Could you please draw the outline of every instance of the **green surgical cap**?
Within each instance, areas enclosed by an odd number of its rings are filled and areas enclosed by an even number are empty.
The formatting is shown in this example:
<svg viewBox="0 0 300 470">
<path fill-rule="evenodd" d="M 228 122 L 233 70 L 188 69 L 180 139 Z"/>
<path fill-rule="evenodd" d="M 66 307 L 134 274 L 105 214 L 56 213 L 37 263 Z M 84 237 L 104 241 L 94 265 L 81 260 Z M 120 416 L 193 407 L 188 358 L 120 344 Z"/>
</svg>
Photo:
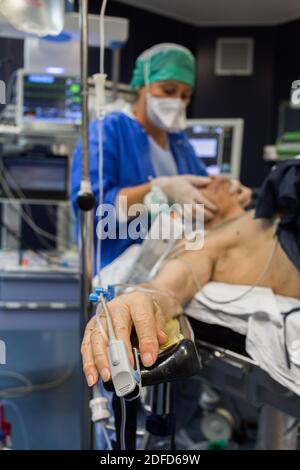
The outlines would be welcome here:
<svg viewBox="0 0 300 470">
<path fill-rule="evenodd" d="M 176 44 L 159 44 L 147 50 L 137 58 L 131 82 L 132 89 L 137 89 L 146 84 L 146 80 L 150 83 L 169 80 L 175 80 L 180 81 L 194 88 L 196 70 L 195 59 L 192 53 L 184 47 Z"/>
</svg>

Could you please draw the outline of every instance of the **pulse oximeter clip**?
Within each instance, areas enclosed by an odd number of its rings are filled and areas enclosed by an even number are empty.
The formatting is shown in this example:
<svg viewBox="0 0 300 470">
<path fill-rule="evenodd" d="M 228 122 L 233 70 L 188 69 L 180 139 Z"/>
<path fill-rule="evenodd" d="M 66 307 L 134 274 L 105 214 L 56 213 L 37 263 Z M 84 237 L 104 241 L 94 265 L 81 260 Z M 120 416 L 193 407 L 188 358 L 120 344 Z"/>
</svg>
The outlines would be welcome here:
<svg viewBox="0 0 300 470">
<path fill-rule="evenodd" d="M 108 333 L 108 342 L 107 353 L 112 380 L 117 397 L 125 397 L 128 402 L 135 399 L 140 395 L 141 383 L 141 376 L 137 349 L 133 348 L 136 370 L 131 367 L 126 347 L 124 341 L 117 339 L 114 331 L 108 306 L 106 302 L 112 300 L 114 296 L 114 288 L 108 285 L 108 289 L 100 288 L 96 288 L 94 293 L 90 294 L 89 299 L 92 303 L 101 304 L 105 315 Z"/>
</svg>

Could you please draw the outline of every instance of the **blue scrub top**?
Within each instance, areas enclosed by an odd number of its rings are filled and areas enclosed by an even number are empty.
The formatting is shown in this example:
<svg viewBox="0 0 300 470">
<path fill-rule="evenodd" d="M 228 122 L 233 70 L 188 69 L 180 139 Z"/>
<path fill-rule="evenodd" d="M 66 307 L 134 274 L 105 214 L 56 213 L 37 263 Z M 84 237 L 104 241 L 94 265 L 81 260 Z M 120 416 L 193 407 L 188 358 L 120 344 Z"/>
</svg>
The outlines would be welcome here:
<svg viewBox="0 0 300 470">
<path fill-rule="evenodd" d="M 131 187 L 145 183 L 156 176 L 151 159 L 148 136 L 146 132 L 137 120 L 129 115 L 121 112 L 113 112 L 105 117 L 103 124 L 103 203 L 115 204 L 116 197 L 122 188 Z M 205 166 L 197 157 L 184 132 L 174 134 L 170 133 L 169 138 L 170 148 L 177 166 L 178 174 L 190 174 L 207 176 Z M 92 121 L 89 128 L 90 172 L 92 187 L 98 206 L 98 197 L 99 193 L 98 182 L 98 152 L 99 121 Z M 102 268 L 111 262 L 133 243 L 141 242 L 144 240 L 119 239 L 106 239 L 102 241 L 102 251 L 101 262 Z M 72 202 L 76 216 L 79 214 L 76 202 L 81 180 L 81 154 L 82 144 L 79 142 L 73 156 L 71 186 L 71 194 Z M 95 228 L 98 220 L 95 212 Z"/>
</svg>

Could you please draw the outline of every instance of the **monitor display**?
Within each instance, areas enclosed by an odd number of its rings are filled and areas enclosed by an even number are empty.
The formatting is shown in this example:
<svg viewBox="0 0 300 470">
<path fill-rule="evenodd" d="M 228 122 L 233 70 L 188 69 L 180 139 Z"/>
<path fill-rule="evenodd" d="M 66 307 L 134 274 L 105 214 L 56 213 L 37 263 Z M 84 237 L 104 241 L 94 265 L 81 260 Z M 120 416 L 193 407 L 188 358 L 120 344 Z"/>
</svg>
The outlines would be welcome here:
<svg viewBox="0 0 300 470">
<path fill-rule="evenodd" d="M 218 140 L 219 139 L 214 136 L 210 136 L 212 137 L 196 138 L 191 138 L 190 141 L 194 149 L 197 156 L 203 158 L 211 159 L 216 161 L 218 154 Z"/>
<path fill-rule="evenodd" d="M 221 118 L 219 119 L 194 119 L 188 120 L 188 125 L 186 130 L 187 135 L 196 155 L 205 165 L 209 175 L 226 174 L 235 178 L 240 178 L 240 169 L 242 150 L 244 121 L 239 118 Z"/>
<path fill-rule="evenodd" d="M 80 125 L 81 121 L 81 103 L 80 84 L 78 78 L 64 76 L 39 73 L 24 73 L 20 75 L 21 79 L 20 89 L 21 103 L 21 125 L 29 127 L 35 123 L 43 123 L 51 127 L 51 124 L 73 126 Z"/>
<path fill-rule="evenodd" d="M 220 174 L 219 153 L 221 149 L 222 145 L 222 129 L 218 127 L 214 127 L 199 125 L 195 125 L 187 127 L 187 134 L 189 138 L 189 141 L 193 148 L 197 157 L 198 157 L 205 163 L 207 170 L 209 174 Z"/>
</svg>

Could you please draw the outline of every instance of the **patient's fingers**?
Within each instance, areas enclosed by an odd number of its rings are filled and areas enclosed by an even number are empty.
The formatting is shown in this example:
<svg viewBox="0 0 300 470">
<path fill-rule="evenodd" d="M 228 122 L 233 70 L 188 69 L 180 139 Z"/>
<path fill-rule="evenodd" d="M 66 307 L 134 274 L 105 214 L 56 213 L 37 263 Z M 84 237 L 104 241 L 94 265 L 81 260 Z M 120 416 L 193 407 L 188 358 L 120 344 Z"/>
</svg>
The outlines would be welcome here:
<svg viewBox="0 0 300 470">
<path fill-rule="evenodd" d="M 112 306 L 108 305 L 111 315 L 113 326 L 117 339 L 124 341 L 128 354 L 130 362 L 132 367 L 134 366 L 134 360 L 130 338 L 132 327 L 132 321 L 130 315 L 130 310 L 127 306 L 123 301 L 119 302 L 122 298 L 118 298 Z"/>
<path fill-rule="evenodd" d="M 83 364 L 83 369 L 88 385 L 91 386 L 95 385 L 98 381 L 99 377 L 97 369 L 95 364 L 92 347 L 91 340 L 91 336 L 93 332 L 95 325 L 95 320 L 94 318 L 87 324 L 84 336 L 81 347 L 82 360 Z"/>
<path fill-rule="evenodd" d="M 165 326 L 166 322 L 165 316 L 164 316 L 161 308 L 158 303 L 154 300 L 153 302 L 155 310 L 156 328 L 157 332 L 157 336 L 159 344 L 163 344 L 168 340 L 168 336 L 167 335 L 163 330 Z"/>
<path fill-rule="evenodd" d="M 99 327 L 96 324 L 91 335 L 91 342 L 93 355 L 96 367 L 100 374 L 102 380 L 105 382 L 109 380 L 111 375 L 110 373 L 108 360 L 107 355 L 107 340 L 103 336 L 100 331 Z M 106 326 L 103 318 L 100 319 L 100 320 L 104 329 Z"/>
<path fill-rule="evenodd" d="M 125 297 L 121 297 L 107 304 L 109 310 L 113 326 L 117 339 L 125 342 L 132 367 L 134 362 L 130 337 L 133 322 L 134 323 L 139 341 L 139 347 L 142 360 L 145 366 L 151 366 L 156 360 L 158 355 L 159 345 L 167 341 L 167 335 L 162 331 L 165 321 L 161 308 L 149 295 L 137 292 Z M 87 325 L 81 348 L 84 373 L 90 386 L 94 385 L 98 380 L 100 375 L 103 381 L 108 381 L 111 377 L 107 352 L 107 329 L 106 320 L 102 314 L 97 317 L 93 317 Z"/>
<path fill-rule="evenodd" d="M 130 306 L 131 314 L 138 338 L 139 342 L 139 348 L 143 364 L 146 366 L 151 366 L 157 359 L 159 347 L 157 335 L 156 322 L 154 312 L 154 306 L 152 300 L 147 295 L 139 293 L 132 293 L 130 299 L 131 299 Z"/>
</svg>

